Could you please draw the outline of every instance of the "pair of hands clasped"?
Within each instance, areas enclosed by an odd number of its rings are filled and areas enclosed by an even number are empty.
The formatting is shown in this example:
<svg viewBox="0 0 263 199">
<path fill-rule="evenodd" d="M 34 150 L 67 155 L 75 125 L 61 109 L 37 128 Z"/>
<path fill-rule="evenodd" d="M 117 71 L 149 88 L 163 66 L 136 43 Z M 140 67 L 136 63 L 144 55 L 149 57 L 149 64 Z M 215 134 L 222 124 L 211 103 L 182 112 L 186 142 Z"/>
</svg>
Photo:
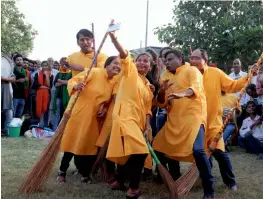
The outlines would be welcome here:
<svg viewBox="0 0 263 199">
<path fill-rule="evenodd" d="M 169 78 L 168 80 L 166 80 L 162 83 L 160 88 L 160 92 L 164 92 L 172 86 L 173 84 L 170 80 Z M 179 99 L 185 97 L 185 94 L 183 93 L 172 93 L 168 95 L 168 101 L 171 100 L 175 99 Z"/>
</svg>

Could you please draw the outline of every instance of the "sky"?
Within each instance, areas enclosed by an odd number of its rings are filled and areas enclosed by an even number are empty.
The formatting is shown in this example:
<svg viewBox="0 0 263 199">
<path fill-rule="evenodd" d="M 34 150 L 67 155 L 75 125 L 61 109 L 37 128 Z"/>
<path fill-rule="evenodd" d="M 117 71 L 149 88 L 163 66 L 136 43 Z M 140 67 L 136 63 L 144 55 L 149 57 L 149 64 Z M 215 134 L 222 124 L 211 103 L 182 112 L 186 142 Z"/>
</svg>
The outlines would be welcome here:
<svg viewBox="0 0 263 199">
<path fill-rule="evenodd" d="M 63 0 L 20 0 L 17 5 L 19 9 L 25 16 L 26 22 L 32 24 L 34 29 L 39 32 L 34 41 L 34 49 L 28 58 L 35 60 L 37 59 L 44 60 L 52 56 L 56 61 L 62 57 L 67 56 L 79 50 L 76 39 L 76 33 L 81 29 L 87 29 L 91 30 L 91 23 L 94 23 L 96 47 L 98 47 L 104 35 L 108 25 L 112 19 L 121 24 L 121 28 L 116 34 L 119 41 L 129 50 L 139 48 L 142 40 L 142 46 L 145 46 L 146 12 L 147 0 Z M 172 10 L 174 5 L 173 0 L 149 0 L 148 44 L 148 46 L 166 46 L 158 41 L 157 35 L 154 35 L 153 29 L 159 26 L 172 22 L 172 18 L 173 14 Z M 108 37 L 101 51 L 109 56 L 118 54 Z"/>
</svg>

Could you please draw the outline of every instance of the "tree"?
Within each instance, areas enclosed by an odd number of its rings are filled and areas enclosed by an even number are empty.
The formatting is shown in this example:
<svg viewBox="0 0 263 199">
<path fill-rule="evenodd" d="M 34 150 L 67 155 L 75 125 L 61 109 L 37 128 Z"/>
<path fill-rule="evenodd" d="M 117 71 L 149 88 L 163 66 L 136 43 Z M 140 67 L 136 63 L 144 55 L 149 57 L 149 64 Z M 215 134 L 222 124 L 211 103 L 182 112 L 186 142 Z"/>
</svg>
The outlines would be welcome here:
<svg viewBox="0 0 263 199">
<path fill-rule="evenodd" d="M 32 51 L 33 47 L 33 41 L 37 33 L 32 27 L 32 25 L 24 22 L 25 16 L 20 12 L 19 11 L 16 5 L 16 1 L 1 1 L 1 43 L 2 41 L 1 48 L 1 52 L 7 55 L 11 55 L 11 53 L 16 52 L 18 52 L 26 56 Z"/>
<path fill-rule="evenodd" d="M 207 50 L 211 60 L 216 62 L 226 69 L 228 71 L 232 61 L 239 56 L 243 62 L 245 66 L 252 63 L 259 54 L 262 49 L 263 43 L 263 30 L 261 25 L 263 24 L 263 5 L 262 1 L 181 1 L 173 8 L 173 25 L 171 23 L 155 29 L 155 34 L 157 34 L 160 41 L 166 43 L 170 46 L 180 48 L 186 52 L 186 50 L 190 44 L 193 49 L 198 48 L 202 48 Z"/>
</svg>

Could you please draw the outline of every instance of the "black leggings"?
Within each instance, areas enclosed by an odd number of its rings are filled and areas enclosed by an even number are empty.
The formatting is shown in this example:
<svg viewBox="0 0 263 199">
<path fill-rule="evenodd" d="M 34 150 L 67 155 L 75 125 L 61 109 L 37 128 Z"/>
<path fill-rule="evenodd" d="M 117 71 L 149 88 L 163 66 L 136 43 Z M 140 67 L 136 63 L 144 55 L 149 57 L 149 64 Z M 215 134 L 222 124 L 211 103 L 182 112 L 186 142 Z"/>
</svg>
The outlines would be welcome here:
<svg viewBox="0 0 263 199">
<path fill-rule="evenodd" d="M 167 157 L 162 153 L 157 151 L 155 151 L 156 154 L 162 165 L 166 167 L 166 169 L 168 169 L 170 174 L 173 178 L 175 180 L 177 180 L 181 175 L 180 170 L 180 166 L 179 161 L 171 159 Z M 157 169 L 158 175 L 159 178 L 160 176 L 159 171 Z M 168 168 L 167 167 L 168 164 Z"/>
<path fill-rule="evenodd" d="M 106 159 L 105 162 L 106 166 L 106 170 L 108 174 L 114 174 L 115 172 L 115 163 Z"/>
<path fill-rule="evenodd" d="M 75 155 L 74 157 L 78 166 L 79 172 L 80 173 L 82 174 L 82 177 L 89 177 L 90 174 L 92 170 L 92 168 L 97 158 L 97 156 L 95 155 Z"/>
<path fill-rule="evenodd" d="M 60 171 L 66 173 L 68 168 L 69 168 L 70 162 L 72 159 L 74 155 L 73 153 L 69 152 L 64 152 L 64 154 L 62 158 L 60 167 Z M 74 158 L 74 161 L 75 165 L 77 168 L 78 170 L 78 166 L 76 162 L 76 158 Z"/>
<path fill-rule="evenodd" d="M 124 184 L 124 182 L 127 178 L 128 177 L 130 182 L 128 186 L 132 189 L 138 189 L 139 187 L 140 180 L 142 169 L 143 169 L 145 160 L 147 156 L 147 154 L 135 154 L 130 156 L 125 165 L 121 166 L 118 165 L 117 172 L 117 180 L 120 184 Z"/>
</svg>

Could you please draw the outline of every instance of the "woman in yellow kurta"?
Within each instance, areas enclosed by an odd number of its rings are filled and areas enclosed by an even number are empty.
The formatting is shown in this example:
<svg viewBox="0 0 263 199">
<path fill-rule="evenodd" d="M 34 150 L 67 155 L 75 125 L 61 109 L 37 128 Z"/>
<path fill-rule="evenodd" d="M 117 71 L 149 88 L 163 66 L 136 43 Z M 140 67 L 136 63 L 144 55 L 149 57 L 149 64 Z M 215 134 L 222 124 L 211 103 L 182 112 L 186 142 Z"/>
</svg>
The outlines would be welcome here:
<svg viewBox="0 0 263 199">
<path fill-rule="evenodd" d="M 217 68 L 207 66 L 208 56 L 205 50 L 196 49 L 191 55 L 190 59 L 191 65 L 196 66 L 203 75 L 203 81 L 207 103 L 207 122 L 206 143 L 206 147 L 211 143 L 213 138 L 216 136 L 223 124 L 222 118 L 222 114 L 221 93 L 222 90 L 228 93 L 234 93 L 240 91 L 244 86 L 246 82 L 247 77 L 243 77 L 238 80 L 233 80 L 224 73 L 224 72 Z M 235 177 L 233 173 L 229 155 L 225 150 L 223 138 L 221 138 L 216 148 L 217 150 L 212 154 L 219 163 L 220 170 L 224 183 L 232 190 L 236 190 L 236 186 Z"/>
<path fill-rule="evenodd" d="M 116 83 L 113 76 L 117 75 L 120 71 L 120 66 L 119 59 L 117 58 L 104 68 L 93 68 L 90 73 L 86 82 L 83 82 L 86 71 L 83 72 L 72 78 L 68 83 L 68 90 L 71 96 L 70 104 L 78 90 L 82 90 L 78 99 L 74 107 L 70 118 L 65 129 L 62 139 L 61 146 L 61 152 L 69 152 L 75 154 L 76 162 L 83 177 L 82 181 L 88 182 L 90 172 L 94 163 L 98 149 L 96 142 L 99 136 L 99 123 L 97 119 L 98 114 L 100 106 L 104 103 L 110 100 L 112 93 L 113 88 Z"/>
<path fill-rule="evenodd" d="M 128 198 L 141 198 L 141 193 L 139 189 L 140 176 L 144 165 L 144 162 L 149 152 L 148 148 L 145 141 L 144 134 L 149 141 L 151 130 L 150 126 L 151 104 L 153 95 L 150 89 L 149 83 L 145 76 L 150 68 L 151 58 L 146 54 L 140 55 L 136 61 L 136 66 L 130 56 L 119 43 L 114 33 L 109 33 L 116 48 L 120 53 L 122 72 L 123 73 L 112 116 L 113 120 L 110 140 L 106 158 L 116 163 L 124 166 L 119 170 L 120 174 L 117 176 L 117 180 L 112 186 L 119 187 L 124 183 L 123 178 L 127 171 L 129 175 L 130 184 L 126 196 Z"/>
</svg>

